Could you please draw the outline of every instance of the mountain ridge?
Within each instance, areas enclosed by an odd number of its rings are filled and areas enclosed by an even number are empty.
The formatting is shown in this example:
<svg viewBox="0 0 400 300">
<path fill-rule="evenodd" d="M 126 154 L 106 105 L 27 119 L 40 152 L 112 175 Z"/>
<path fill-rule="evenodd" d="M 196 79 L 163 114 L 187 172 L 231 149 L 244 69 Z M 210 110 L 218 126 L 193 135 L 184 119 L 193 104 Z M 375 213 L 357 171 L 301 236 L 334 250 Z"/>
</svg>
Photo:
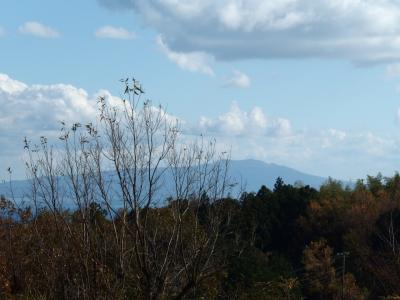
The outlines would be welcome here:
<svg viewBox="0 0 400 300">
<path fill-rule="evenodd" d="M 264 185 L 271 189 L 272 189 L 278 177 L 282 178 L 285 183 L 294 185 L 296 182 L 300 182 L 305 185 L 308 185 L 317 189 L 328 179 L 326 178 L 305 173 L 289 167 L 273 163 L 269 163 L 254 159 L 245 159 L 243 160 L 231 160 L 229 168 L 229 175 L 238 185 L 239 190 L 249 192 L 255 192 L 259 190 L 262 185 Z M 0 195 L 21 199 L 29 191 L 30 185 L 29 180 L 17 180 L 9 182 L 0 184 Z"/>
<path fill-rule="evenodd" d="M 249 192 L 256 192 L 263 184 L 269 188 L 273 188 L 275 182 L 278 177 L 282 178 L 285 183 L 294 185 L 296 182 L 300 182 L 305 185 L 309 185 L 318 189 L 323 183 L 327 181 L 327 178 L 302 172 L 293 168 L 273 163 L 268 163 L 263 161 L 252 159 L 246 159 L 242 160 L 231 160 L 230 173 L 233 178 L 243 178 L 247 184 L 245 190 Z"/>
</svg>

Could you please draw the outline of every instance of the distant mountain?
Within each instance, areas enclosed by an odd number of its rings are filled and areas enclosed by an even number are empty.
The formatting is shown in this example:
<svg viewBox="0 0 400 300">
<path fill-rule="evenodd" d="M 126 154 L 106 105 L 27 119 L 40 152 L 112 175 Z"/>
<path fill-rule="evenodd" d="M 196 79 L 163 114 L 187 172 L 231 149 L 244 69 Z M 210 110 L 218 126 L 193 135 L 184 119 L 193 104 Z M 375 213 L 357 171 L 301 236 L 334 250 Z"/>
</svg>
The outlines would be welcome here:
<svg viewBox="0 0 400 300">
<path fill-rule="evenodd" d="M 263 184 L 272 189 L 277 178 L 281 177 L 286 184 L 293 184 L 297 182 L 301 182 L 305 185 L 309 185 L 315 188 L 319 188 L 326 180 L 325 178 L 303 173 L 294 169 L 279 165 L 251 159 L 245 160 L 232 160 L 230 166 L 230 175 L 234 180 L 236 182 L 243 186 L 244 190 L 248 192 L 256 192 Z M 29 194 L 30 186 L 29 181 L 25 180 L 11 182 L 12 190 L 14 194 L 14 197 L 20 199 L 24 195 Z M 0 195 L 5 195 L 11 198 L 10 183 L 2 183 L 0 186 Z M 165 187 L 169 187 L 168 181 L 173 179 L 166 179 Z M 167 194 L 167 190 L 162 193 Z"/>
<path fill-rule="evenodd" d="M 250 159 L 245 160 L 231 161 L 231 176 L 240 182 L 242 180 L 246 191 L 251 192 L 257 191 L 263 184 L 269 188 L 273 188 L 275 182 L 278 177 L 281 177 L 286 184 L 293 184 L 297 182 L 301 182 L 305 185 L 309 185 L 317 189 L 328 179 L 304 173 L 291 168 L 271 163 L 266 163 L 262 161 Z"/>
</svg>

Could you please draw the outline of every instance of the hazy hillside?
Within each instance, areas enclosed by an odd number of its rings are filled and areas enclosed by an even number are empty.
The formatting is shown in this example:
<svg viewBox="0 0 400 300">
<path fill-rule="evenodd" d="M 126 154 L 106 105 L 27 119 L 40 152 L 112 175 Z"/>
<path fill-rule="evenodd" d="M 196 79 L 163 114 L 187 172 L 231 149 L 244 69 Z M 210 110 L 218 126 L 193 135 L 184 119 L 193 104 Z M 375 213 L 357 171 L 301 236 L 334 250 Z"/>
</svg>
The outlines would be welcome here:
<svg viewBox="0 0 400 300">
<path fill-rule="evenodd" d="M 272 188 L 277 178 L 281 177 L 285 183 L 293 184 L 297 181 L 301 181 L 303 184 L 318 188 L 327 178 L 310 175 L 288 167 L 282 166 L 276 164 L 266 163 L 262 161 L 249 159 L 250 160 L 243 160 L 231 161 L 230 174 L 233 179 L 248 192 L 256 191 L 263 185 Z M 30 185 L 28 181 L 24 180 L 12 181 L 12 190 L 15 198 L 20 198 L 24 195 L 29 194 Z M 2 183 L 0 186 L 0 194 L 11 197 L 10 184 L 8 183 Z M 172 180 L 167 178 L 164 187 L 172 186 L 167 182 Z M 167 187 L 161 194 L 168 194 Z"/>
</svg>

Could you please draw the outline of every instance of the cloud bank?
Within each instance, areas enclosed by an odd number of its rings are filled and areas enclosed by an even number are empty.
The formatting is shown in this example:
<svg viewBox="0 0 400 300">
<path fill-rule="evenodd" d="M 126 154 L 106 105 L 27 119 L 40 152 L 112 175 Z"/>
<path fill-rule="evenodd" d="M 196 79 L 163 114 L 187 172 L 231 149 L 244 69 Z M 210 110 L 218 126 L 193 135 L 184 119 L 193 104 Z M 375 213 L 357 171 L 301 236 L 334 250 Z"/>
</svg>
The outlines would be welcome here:
<svg viewBox="0 0 400 300">
<path fill-rule="evenodd" d="M 265 113 L 261 108 L 256 106 L 247 112 L 241 109 L 235 101 L 228 112 L 220 114 L 217 118 L 212 119 L 204 116 L 200 118 L 197 128 L 202 132 L 206 132 L 223 136 L 241 136 L 245 137 L 254 136 L 285 137 L 291 135 L 292 130 L 290 121 L 284 118 L 268 119 Z"/>
<path fill-rule="evenodd" d="M 326 176 L 330 175 L 338 178 L 349 179 L 376 173 L 380 171 L 390 176 L 399 164 L 400 138 L 393 136 L 379 136 L 370 132 L 352 132 L 333 128 L 314 130 L 297 128 L 287 118 L 270 116 L 257 105 L 245 111 L 234 102 L 229 110 L 214 117 L 203 116 L 196 123 L 181 120 L 184 138 L 189 141 L 201 133 L 208 137 L 215 137 L 223 150 L 231 146 L 234 159 L 254 158 L 289 166 L 307 172 Z M 70 124 L 78 121 L 82 123 L 94 121 L 98 112 L 97 100 L 100 95 L 104 96 L 113 104 L 121 104 L 121 100 L 104 89 L 94 94 L 89 94 L 84 90 L 67 84 L 31 85 L 9 77 L 5 74 L 0 74 L 0 145 L 0 166 L 5 166 L 4 170 L 0 169 L 0 178 L 6 178 L 5 167 L 21 165 L 23 142 L 25 136 L 36 142 L 41 134 L 58 140 L 60 120 Z M 23 167 L 20 167 L 19 178 L 23 178 Z M 171 120 L 177 120 L 173 115 L 167 115 Z"/>
<path fill-rule="evenodd" d="M 313 0 L 266 0 L 223 0 L 219 1 L 207 0 L 97 0 L 103 5 L 111 9 L 134 10 L 141 18 L 144 23 L 158 31 L 163 37 L 164 42 L 172 52 L 191 52 L 196 51 L 208 53 L 220 60 L 229 60 L 255 58 L 269 59 L 276 58 L 324 58 L 343 59 L 358 64 L 366 64 L 398 61 L 400 57 L 400 2 L 396 0 Z"/>
<path fill-rule="evenodd" d="M 294 127 L 288 119 L 281 117 L 270 117 L 264 110 L 256 106 L 247 111 L 242 109 L 234 102 L 228 111 L 220 114 L 213 118 L 202 116 L 191 133 L 204 133 L 217 139 L 218 143 L 225 147 L 228 145 L 232 146 L 232 155 L 233 159 L 251 158 L 281 164 L 314 174 L 325 176 L 331 176 L 347 180 L 363 177 L 368 174 L 375 175 L 379 171 L 391 176 L 400 163 L 398 155 L 400 148 L 400 137 L 390 135 L 382 136 L 367 131 L 359 132 L 341 130 L 333 128 L 313 130 L 309 129 L 301 129 Z"/>
</svg>

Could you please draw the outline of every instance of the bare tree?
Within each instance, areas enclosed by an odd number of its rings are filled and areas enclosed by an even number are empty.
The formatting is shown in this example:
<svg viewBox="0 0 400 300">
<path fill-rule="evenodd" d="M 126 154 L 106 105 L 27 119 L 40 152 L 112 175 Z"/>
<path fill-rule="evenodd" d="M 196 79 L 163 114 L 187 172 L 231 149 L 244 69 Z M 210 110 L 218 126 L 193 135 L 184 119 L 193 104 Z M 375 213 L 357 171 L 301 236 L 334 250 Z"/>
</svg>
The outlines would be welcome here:
<svg viewBox="0 0 400 300">
<path fill-rule="evenodd" d="M 113 103 L 103 96 L 99 100 L 99 116 L 96 124 L 74 124 L 69 129 L 63 122 L 60 139 L 63 146 L 56 148 L 50 146 L 44 136 L 37 148 L 26 142 L 29 158 L 27 165 L 32 182 L 32 197 L 37 219 L 43 207 L 51 213 L 57 234 L 57 253 L 48 253 L 48 257 L 54 258 L 54 268 L 50 275 L 46 269 L 41 271 L 51 284 L 55 284 L 51 278 L 57 278 L 60 288 L 58 298 L 98 299 L 135 297 L 145 299 L 181 299 L 194 292 L 204 281 L 220 272 L 223 261 L 223 247 L 217 247 L 229 219 L 221 216 L 222 211 L 218 201 L 228 194 L 233 185 L 229 183 L 228 169 L 230 157 L 227 152 L 217 152 L 215 140 L 207 141 L 201 137 L 195 141 L 184 142 L 181 137 L 179 120 L 173 118 L 160 106 L 156 107 L 148 100 L 142 101 L 144 91 L 137 80 L 122 80 L 124 87 L 124 95 L 120 103 Z M 76 211 L 73 215 L 64 213 L 66 205 L 71 205 Z M 73 260 L 68 258 L 70 250 L 78 254 Z M 72 275 L 72 265 L 80 271 Z M 80 221 L 72 223 L 71 218 Z"/>
</svg>

